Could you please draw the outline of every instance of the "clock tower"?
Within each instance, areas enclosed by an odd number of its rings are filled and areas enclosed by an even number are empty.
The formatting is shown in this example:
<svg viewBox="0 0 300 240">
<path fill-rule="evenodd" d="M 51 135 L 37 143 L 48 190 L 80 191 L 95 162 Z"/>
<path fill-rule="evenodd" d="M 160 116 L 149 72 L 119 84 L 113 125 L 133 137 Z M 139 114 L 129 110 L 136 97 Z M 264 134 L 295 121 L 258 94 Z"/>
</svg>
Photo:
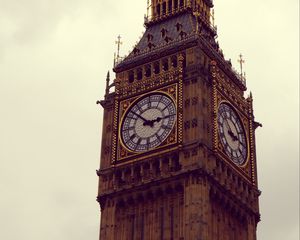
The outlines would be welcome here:
<svg viewBox="0 0 300 240">
<path fill-rule="evenodd" d="M 260 193 L 258 189 L 255 142 L 255 130 L 260 124 L 254 121 L 252 102 L 252 95 L 245 97 L 246 83 L 243 73 L 239 74 L 232 68 L 231 62 L 225 59 L 216 39 L 217 32 L 212 20 L 213 4 L 212 0 L 152 0 L 149 9 L 151 13 L 145 19 L 145 33 L 128 56 L 116 59 L 114 70 L 116 77 L 111 84 L 108 74 L 104 99 L 100 103 L 104 109 L 104 114 L 100 169 L 96 171 L 99 178 L 99 190 L 97 199 L 100 204 L 101 210 L 100 240 L 256 240 L 256 228 L 260 218 L 258 200 Z"/>
</svg>

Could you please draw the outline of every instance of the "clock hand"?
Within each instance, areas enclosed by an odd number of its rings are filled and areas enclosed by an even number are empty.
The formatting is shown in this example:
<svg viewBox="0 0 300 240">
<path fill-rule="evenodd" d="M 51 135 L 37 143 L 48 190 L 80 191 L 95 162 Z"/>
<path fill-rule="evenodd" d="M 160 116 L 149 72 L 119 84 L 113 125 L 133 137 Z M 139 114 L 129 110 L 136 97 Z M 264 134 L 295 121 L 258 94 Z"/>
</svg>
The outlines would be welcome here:
<svg viewBox="0 0 300 240">
<path fill-rule="evenodd" d="M 158 117 L 155 119 L 150 121 L 153 123 L 156 122 L 160 122 L 162 120 L 170 117 L 176 115 L 174 114 L 170 115 L 169 115 L 162 117 Z"/>
<path fill-rule="evenodd" d="M 132 111 L 130 112 L 132 113 L 144 121 L 143 125 L 145 125 L 143 126 L 149 125 L 150 121 L 146 119 L 140 115 Z"/>
<path fill-rule="evenodd" d="M 225 124 L 227 125 L 228 131 L 230 131 L 232 134 L 232 131 L 229 123 L 228 122 L 227 118 L 225 118 Z"/>
<path fill-rule="evenodd" d="M 229 123 L 228 122 L 227 118 L 225 118 L 225 124 L 226 124 L 228 129 L 228 133 L 231 137 L 233 141 L 237 141 L 238 139 L 238 138 L 233 132 L 231 128 Z"/>
<path fill-rule="evenodd" d="M 237 141 L 238 139 L 238 137 L 230 130 L 228 130 L 228 132 L 231 137 L 233 141 Z"/>
<path fill-rule="evenodd" d="M 163 119 L 167 117 L 161 118 L 162 117 L 157 117 L 157 118 L 153 120 L 149 120 L 149 126 L 153 127 L 155 122 L 159 122 L 158 123 Z"/>
</svg>

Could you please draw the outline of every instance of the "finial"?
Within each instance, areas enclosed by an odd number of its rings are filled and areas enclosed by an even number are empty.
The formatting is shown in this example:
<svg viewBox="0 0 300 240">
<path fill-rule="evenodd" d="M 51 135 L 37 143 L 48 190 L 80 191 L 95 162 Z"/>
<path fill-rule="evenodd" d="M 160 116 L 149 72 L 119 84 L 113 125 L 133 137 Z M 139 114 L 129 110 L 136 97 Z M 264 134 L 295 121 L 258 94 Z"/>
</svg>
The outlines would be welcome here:
<svg viewBox="0 0 300 240">
<path fill-rule="evenodd" d="M 215 13 L 214 9 L 212 9 L 211 18 L 212 22 L 212 26 L 215 27 Z"/>
<path fill-rule="evenodd" d="M 108 71 L 106 79 L 106 86 L 105 95 L 108 95 L 109 94 L 109 90 L 110 76 L 110 72 Z"/>
<path fill-rule="evenodd" d="M 240 63 L 240 67 L 241 73 L 240 74 L 242 78 L 243 76 L 243 63 L 245 63 L 245 59 L 244 61 L 243 56 L 241 53 L 239 56 L 238 62 Z"/>
<path fill-rule="evenodd" d="M 115 68 L 116 64 L 116 53 L 114 53 L 114 61 L 113 65 Z"/>
<path fill-rule="evenodd" d="M 193 14 L 196 18 L 196 27 L 195 32 L 198 33 L 199 33 L 199 19 L 198 19 L 200 15 L 201 14 L 197 11 L 194 11 Z"/>
<path fill-rule="evenodd" d="M 149 16 L 150 3 L 149 0 L 147 0 L 147 16 L 146 17 L 148 22 Z"/>
<path fill-rule="evenodd" d="M 115 41 L 115 43 L 117 46 L 117 53 L 115 59 L 115 63 L 119 63 L 118 62 L 120 58 L 120 47 L 122 44 L 121 40 L 121 36 L 120 35 L 116 38 L 119 40 Z"/>
</svg>

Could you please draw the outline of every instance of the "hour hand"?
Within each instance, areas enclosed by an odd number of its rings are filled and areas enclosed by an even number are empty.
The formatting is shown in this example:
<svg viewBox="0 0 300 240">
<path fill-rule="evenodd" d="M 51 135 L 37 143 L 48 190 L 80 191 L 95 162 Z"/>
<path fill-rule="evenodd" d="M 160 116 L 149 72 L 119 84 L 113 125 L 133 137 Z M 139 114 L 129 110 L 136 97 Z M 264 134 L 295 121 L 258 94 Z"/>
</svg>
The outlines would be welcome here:
<svg viewBox="0 0 300 240">
<path fill-rule="evenodd" d="M 151 121 L 153 122 L 160 122 L 162 120 L 170 117 L 174 115 L 168 115 L 163 117 L 158 117 L 154 120 Z"/>
<path fill-rule="evenodd" d="M 149 120 L 146 119 L 139 114 L 135 113 L 136 112 L 131 111 L 132 114 L 136 115 L 136 116 L 144 121 L 144 125 L 148 125 L 149 121 Z"/>
<path fill-rule="evenodd" d="M 238 137 L 230 130 L 228 130 L 228 132 L 231 137 L 233 141 L 238 141 Z"/>
</svg>

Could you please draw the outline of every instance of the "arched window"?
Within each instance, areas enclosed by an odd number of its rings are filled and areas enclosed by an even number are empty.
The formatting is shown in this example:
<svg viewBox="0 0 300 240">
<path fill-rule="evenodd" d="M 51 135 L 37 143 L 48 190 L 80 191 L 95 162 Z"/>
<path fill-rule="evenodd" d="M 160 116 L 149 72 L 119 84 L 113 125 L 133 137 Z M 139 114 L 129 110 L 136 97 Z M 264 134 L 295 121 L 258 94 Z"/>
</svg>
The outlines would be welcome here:
<svg viewBox="0 0 300 240">
<path fill-rule="evenodd" d="M 169 68 L 168 59 L 164 59 L 162 63 L 163 67 L 164 72 L 165 71 L 168 71 Z"/>
<path fill-rule="evenodd" d="M 165 15 L 166 13 L 166 2 L 163 2 L 163 3 L 162 7 L 163 5 L 162 10 L 162 14 Z"/>
<path fill-rule="evenodd" d="M 178 0 L 174 0 L 174 10 L 175 12 L 178 8 Z"/>
<path fill-rule="evenodd" d="M 177 56 L 176 55 L 171 58 L 172 64 L 173 67 L 176 68 L 178 64 L 177 61 Z"/>
<path fill-rule="evenodd" d="M 160 10 L 161 12 L 160 8 L 160 4 L 158 4 L 156 8 L 157 15 L 160 16 Z"/>
<path fill-rule="evenodd" d="M 171 13 L 172 11 L 172 0 L 169 0 L 168 3 L 168 12 Z"/>
<path fill-rule="evenodd" d="M 128 76 L 129 83 L 135 82 L 134 81 L 134 71 L 130 70 L 132 71 L 129 71 Z"/>
<path fill-rule="evenodd" d="M 146 77 L 150 77 L 151 75 L 151 65 L 147 65 L 145 68 L 145 75 Z"/>
<path fill-rule="evenodd" d="M 160 70 L 159 62 L 155 62 L 154 65 L 154 73 L 157 74 L 161 71 Z"/>
<path fill-rule="evenodd" d="M 137 80 L 141 80 L 143 77 L 143 73 L 142 68 L 139 68 L 137 71 Z"/>
<path fill-rule="evenodd" d="M 180 6 L 179 4 L 180 8 L 183 8 L 184 4 L 184 0 L 180 0 Z"/>
</svg>

